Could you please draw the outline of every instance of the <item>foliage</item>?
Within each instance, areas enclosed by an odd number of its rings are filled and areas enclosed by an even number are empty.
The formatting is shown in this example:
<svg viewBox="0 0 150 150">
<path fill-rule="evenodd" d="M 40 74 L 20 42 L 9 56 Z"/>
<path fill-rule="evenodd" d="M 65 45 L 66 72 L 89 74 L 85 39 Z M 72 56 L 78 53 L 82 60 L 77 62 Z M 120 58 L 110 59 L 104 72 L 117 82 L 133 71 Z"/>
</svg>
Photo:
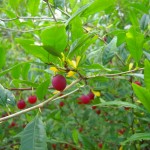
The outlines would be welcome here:
<svg viewBox="0 0 150 150">
<path fill-rule="evenodd" d="M 73 149 L 88 150 L 96 150 L 101 149 L 105 150 L 124 149 L 124 150 L 149 149 L 150 143 L 150 85 L 150 16 L 149 12 L 150 0 L 73 0 L 10 0 L 5 1 L 0 0 L 0 116 L 0 150 L 6 149 L 13 150 L 39 150 L 69 150 Z M 56 91 L 52 85 L 52 79 L 56 74 L 60 74 L 66 78 L 67 86 L 63 91 Z M 26 108 L 20 111 L 16 104 L 20 100 L 26 101 Z M 36 103 L 32 104 L 28 102 L 28 97 L 32 95 L 36 95 L 38 99 Z M 94 99 L 89 99 L 89 92 L 94 93 Z M 87 98 L 86 104 L 82 103 L 81 99 Z"/>
</svg>

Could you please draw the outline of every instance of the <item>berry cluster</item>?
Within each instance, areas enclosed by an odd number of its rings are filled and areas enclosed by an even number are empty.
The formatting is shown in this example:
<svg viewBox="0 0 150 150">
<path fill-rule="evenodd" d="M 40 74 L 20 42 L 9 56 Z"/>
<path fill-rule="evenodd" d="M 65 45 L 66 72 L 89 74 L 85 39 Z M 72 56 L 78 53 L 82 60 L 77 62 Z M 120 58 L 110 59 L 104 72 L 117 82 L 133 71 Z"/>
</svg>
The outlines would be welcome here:
<svg viewBox="0 0 150 150">
<path fill-rule="evenodd" d="M 94 94 L 90 91 L 87 95 L 83 95 L 78 98 L 78 104 L 88 104 L 92 101 L 90 100 L 94 100 Z"/>
<path fill-rule="evenodd" d="M 24 109 L 26 106 L 26 102 L 22 99 L 18 101 L 17 104 L 18 109 Z M 28 101 L 31 105 L 32 104 L 36 103 L 37 99 L 38 98 L 34 95 L 32 95 L 28 97 Z"/>
</svg>

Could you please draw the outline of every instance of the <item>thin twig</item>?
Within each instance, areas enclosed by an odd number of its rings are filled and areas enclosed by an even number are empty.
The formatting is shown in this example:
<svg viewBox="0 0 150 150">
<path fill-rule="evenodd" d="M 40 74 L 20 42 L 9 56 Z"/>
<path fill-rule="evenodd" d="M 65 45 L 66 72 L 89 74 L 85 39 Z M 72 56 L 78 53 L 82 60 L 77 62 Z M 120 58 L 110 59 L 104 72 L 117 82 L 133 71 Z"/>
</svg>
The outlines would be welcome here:
<svg viewBox="0 0 150 150">
<path fill-rule="evenodd" d="M 49 28 L 49 26 L 36 29 L 29 30 L 25 31 L 21 30 L 8 28 L 0 26 L 0 28 L 6 30 L 16 32 L 26 33 L 31 32 L 43 30 Z"/>
<path fill-rule="evenodd" d="M 4 88 L 9 90 L 12 91 L 23 91 L 36 90 L 37 88 L 28 87 L 26 88 Z M 48 87 L 48 89 L 53 89 L 53 87 Z"/>
<path fill-rule="evenodd" d="M 5 22 L 9 21 L 12 21 L 20 19 L 29 20 L 27 19 L 36 20 L 50 20 L 51 19 L 52 20 L 54 18 L 46 17 L 25 17 L 19 16 L 14 18 L 8 19 L 10 18 L 6 19 L 8 18 L 3 19 L 5 18 L 0 18 L 1 21 L 7 21 Z"/>
<path fill-rule="evenodd" d="M 98 77 L 110 77 L 119 76 L 131 73 L 139 71 L 143 71 L 145 69 L 143 68 L 138 68 L 140 69 L 136 69 L 128 71 L 118 73 L 112 74 L 103 74 L 92 76 L 90 76 L 86 77 L 86 79 Z"/>
<path fill-rule="evenodd" d="M 46 2 L 47 4 L 50 12 L 52 15 L 55 21 L 56 23 L 57 21 L 57 20 L 54 14 L 51 6 L 49 2 L 47 0 Z"/>
</svg>

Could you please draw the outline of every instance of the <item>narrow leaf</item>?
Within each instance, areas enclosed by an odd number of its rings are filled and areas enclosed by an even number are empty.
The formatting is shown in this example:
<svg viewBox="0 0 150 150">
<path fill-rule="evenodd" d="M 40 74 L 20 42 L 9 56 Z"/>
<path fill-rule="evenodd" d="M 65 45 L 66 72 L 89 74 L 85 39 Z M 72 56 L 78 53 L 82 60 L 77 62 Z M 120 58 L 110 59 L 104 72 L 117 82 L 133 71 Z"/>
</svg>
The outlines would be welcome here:
<svg viewBox="0 0 150 150">
<path fill-rule="evenodd" d="M 144 74 L 144 81 L 147 89 L 150 91 L 150 62 L 147 60 L 145 60 Z"/>
<path fill-rule="evenodd" d="M 50 82 L 49 78 L 48 80 L 44 81 L 43 83 L 39 85 L 36 91 L 36 95 L 37 95 L 39 99 L 43 99 L 46 94 L 47 93 Z"/>
<path fill-rule="evenodd" d="M 122 145 L 124 145 L 129 142 L 135 141 L 146 140 L 150 140 L 150 133 L 135 133 L 135 134 L 128 138 L 126 141 L 122 142 Z"/>
<path fill-rule="evenodd" d="M 83 11 L 85 12 L 82 12 L 81 16 L 86 16 L 86 17 L 90 15 L 94 14 L 103 10 L 104 10 L 112 5 L 113 5 L 114 1 L 115 0 L 95 0 L 88 8 Z"/>
<path fill-rule="evenodd" d="M 103 65 L 106 65 L 115 55 L 116 50 L 117 52 L 117 45 L 116 47 L 117 41 L 117 37 L 114 37 L 110 43 L 105 47 L 103 52 L 102 59 Z"/>
<path fill-rule="evenodd" d="M 5 49 L 0 46 L 0 69 L 5 65 L 6 59 L 6 53 Z"/>
<path fill-rule="evenodd" d="M 58 7 L 63 8 L 65 5 L 65 0 L 53 0 L 54 1 L 54 5 L 56 9 Z"/>
<path fill-rule="evenodd" d="M 37 14 L 38 12 L 40 1 L 41 0 L 29 0 L 28 3 L 28 9 L 31 14 L 32 16 L 33 14 L 33 16 Z"/>
<path fill-rule="evenodd" d="M 111 101 L 107 102 L 103 102 L 97 105 L 98 106 L 113 106 L 124 107 L 128 107 L 136 109 L 143 111 L 145 111 L 145 110 L 138 106 L 134 104 L 128 103 L 130 102 L 116 101 Z"/>
<path fill-rule="evenodd" d="M 135 84 L 132 84 L 133 89 L 136 95 L 145 107 L 150 113 L 150 91 L 145 88 L 142 87 Z"/>
<path fill-rule="evenodd" d="M 132 27 L 126 34 L 126 40 L 128 49 L 130 53 L 136 62 L 138 62 L 141 58 L 143 52 L 142 51 L 144 37 L 143 34 L 142 34 L 138 32 Z"/>
<path fill-rule="evenodd" d="M 20 150 L 47 150 L 46 136 L 46 132 L 44 127 L 44 123 L 42 121 L 41 117 L 40 117 L 37 115 L 34 120 L 27 125 L 23 131 L 22 135 L 21 136 L 21 143 Z"/>
</svg>

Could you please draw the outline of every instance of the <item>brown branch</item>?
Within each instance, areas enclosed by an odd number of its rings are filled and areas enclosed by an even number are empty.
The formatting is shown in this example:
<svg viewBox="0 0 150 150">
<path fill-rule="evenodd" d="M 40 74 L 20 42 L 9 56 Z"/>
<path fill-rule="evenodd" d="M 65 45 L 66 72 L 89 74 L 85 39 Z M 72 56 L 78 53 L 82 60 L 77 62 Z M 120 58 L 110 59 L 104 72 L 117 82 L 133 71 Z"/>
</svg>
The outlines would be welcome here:
<svg viewBox="0 0 150 150">
<path fill-rule="evenodd" d="M 26 88 L 5 88 L 11 91 L 25 91 L 32 90 L 36 90 L 37 88 L 28 87 Z M 48 87 L 48 89 L 53 89 L 53 87 Z"/>
</svg>

